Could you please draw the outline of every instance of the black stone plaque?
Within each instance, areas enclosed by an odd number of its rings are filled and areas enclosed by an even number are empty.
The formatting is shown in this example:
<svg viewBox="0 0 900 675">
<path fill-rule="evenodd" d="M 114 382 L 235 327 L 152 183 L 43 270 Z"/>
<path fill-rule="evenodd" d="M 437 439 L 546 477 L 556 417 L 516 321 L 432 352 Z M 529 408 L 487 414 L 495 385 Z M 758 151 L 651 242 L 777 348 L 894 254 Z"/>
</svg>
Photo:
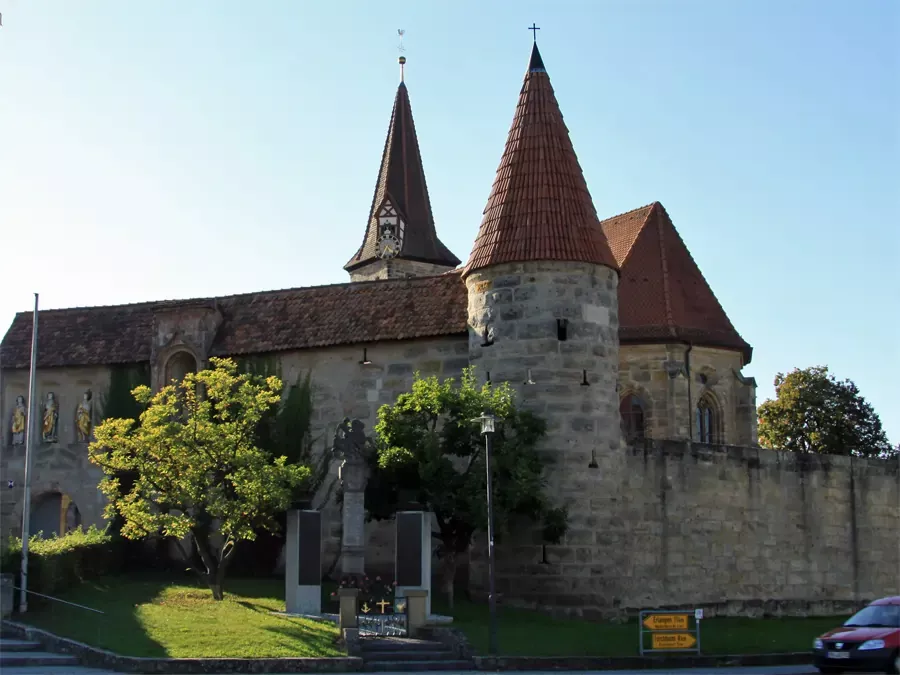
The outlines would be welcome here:
<svg viewBox="0 0 900 675">
<path fill-rule="evenodd" d="M 422 585 L 422 534 L 423 518 L 422 513 L 397 513 L 396 552 L 397 557 L 396 582 L 398 586 L 405 586 L 416 587 Z"/>
<path fill-rule="evenodd" d="M 299 548 L 298 585 L 321 585 L 321 513 L 317 511 L 299 511 Z"/>
</svg>

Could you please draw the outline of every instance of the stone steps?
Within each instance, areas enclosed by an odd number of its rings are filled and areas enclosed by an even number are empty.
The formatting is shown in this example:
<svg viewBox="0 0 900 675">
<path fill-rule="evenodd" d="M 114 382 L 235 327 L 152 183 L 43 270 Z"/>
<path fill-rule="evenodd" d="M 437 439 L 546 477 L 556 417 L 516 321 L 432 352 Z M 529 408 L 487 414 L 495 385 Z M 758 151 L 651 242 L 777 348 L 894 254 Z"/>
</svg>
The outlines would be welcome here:
<svg viewBox="0 0 900 675">
<path fill-rule="evenodd" d="M 0 672 L 5 675 L 110 675 L 108 671 L 82 667 L 76 657 L 68 654 L 60 654 L 43 651 L 42 645 L 34 641 L 24 640 L 3 632 L 0 642 Z"/>
<path fill-rule="evenodd" d="M 71 666 L 75 666 L 79 665 L 78 659 L 70 655 L 39 651 L 15 651 L 7 652 L 1 642 L 0 644 L 0 669 L 4 670 L 10 667 L 18 667 Z"/>
<path fill-rule="evenodd" d="M 473 669 L 473 664 L 465 660 L 461 660 L 443 644 L 435 641 L 388 637 L 363 639 L 361 644 L 364 669 L 371 672 L 410 672 L 433 671 L 467 671 Z"/>
</svg>

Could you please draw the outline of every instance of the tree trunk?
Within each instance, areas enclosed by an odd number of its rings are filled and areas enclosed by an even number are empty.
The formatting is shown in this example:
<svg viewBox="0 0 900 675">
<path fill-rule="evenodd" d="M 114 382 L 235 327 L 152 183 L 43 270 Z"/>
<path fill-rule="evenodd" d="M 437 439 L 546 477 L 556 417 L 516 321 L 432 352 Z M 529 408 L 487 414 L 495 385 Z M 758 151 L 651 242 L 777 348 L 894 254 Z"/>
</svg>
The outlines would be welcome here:
<svg viewBox="0 0 900 675">
<path fill-rule="evenodd" d="M 454 600 L 455 578 L 458 564 L 457 561 L 457 554 L 452 545 L 448 546 L 445 544 L 444 558 L 442 562 L 442 568 L 441 581 L 442 589 L 446 594 L 448 603 L 448 607 L 452 610 L 454 607 Z"/>
</svg>

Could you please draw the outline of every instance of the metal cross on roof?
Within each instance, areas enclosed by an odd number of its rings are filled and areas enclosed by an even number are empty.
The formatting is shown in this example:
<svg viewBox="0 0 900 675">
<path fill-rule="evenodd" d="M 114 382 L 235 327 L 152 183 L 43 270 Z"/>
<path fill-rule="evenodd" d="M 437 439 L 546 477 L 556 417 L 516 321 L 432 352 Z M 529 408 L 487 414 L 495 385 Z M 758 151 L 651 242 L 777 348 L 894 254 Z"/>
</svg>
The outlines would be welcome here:
<svg viewBox="0 0 900 675">
<path fill-rule="evenodd" d="M 533 23 L 532 27 L 527 28 L 532 31 L 533 31 L 534 41 L 536 44 L 536 31 L 541 29 L 537 27 L 535 23 Z"/>
</svg>

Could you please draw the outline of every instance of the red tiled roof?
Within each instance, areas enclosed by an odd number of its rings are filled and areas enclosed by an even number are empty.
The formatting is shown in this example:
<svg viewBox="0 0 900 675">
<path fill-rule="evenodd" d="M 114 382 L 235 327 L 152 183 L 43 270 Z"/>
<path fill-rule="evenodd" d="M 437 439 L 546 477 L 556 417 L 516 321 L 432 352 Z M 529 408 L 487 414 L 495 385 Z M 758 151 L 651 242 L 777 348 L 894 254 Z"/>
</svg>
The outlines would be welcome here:
<svg viewBox="0 0 900 675">
<path fill-rule="evenodd" d="M 219 298 L 41 311 L 39 316 L 38 367 L 50 367 L 144 362 L 150 359 L 155 313 L 163 311 L 200 306 L 217 307 L 224 319 L 212 345 L 211 355 L 239 355 L 379 341 L 400 340 L 466 333 L 467 296 L 458 271 L 438 276 L 386 281 L 362 282 L 238 295 Z M 0 346 L 0 365 L 5 368 L 25 368 L 29 366 L 32 325 L 32 312 L 17 313 Z"/>
<path fill-rule="evenodd" d="M 406 85 L 401 81 L 397 91 L 365 234 L 361 246 L 343 268 L 348 271 L 358 268 L 377 259 L 376 244 L 378 237 L 378 212 L 387 197 L 405 223 L 405 232 L 398 258 L 432 263 L 454 268 L 461 262 L 437 237 L 419 146 Z"/>
<path fill-rule="evenodd" d="M 237 355 L 371 342 L 466 334 L 467 292 L 457 270 L 439 276 L 333 285 L 237 295 L 218 298 L 41 311 L 40 315 L 38 363 L 40 367 L 96 365 L 149 361 L 156 314 L 161 312 L 194 307 L 217 307 L 224 317 L 211 349 L 212 355 Z M 749 364 L 753 351 L 735 330 L 674 227 L 664 208 L 657 202 L 599 223 L 621 268 L 619 286 L 619 336 L 622 343 L 662 343 L 676 341 L 739 350 Z M 0 346 L 0 364 L 5 368 L 25 368 L 29 366 L 32 319 L 31 312 L 18 313 Z"/>
<path fill-rule="evenodd" d="M 512 262 L 563 260 L 601 264 L 617 269 L 615 260 L 598 224 L 597 214 L 541 56 L 535 43 L 507 141 L 473 248 L 463 275 L 490 265 Z"/>
<path fill-rule="evenodd" d="M 621 268 L 619 286 L 620 342 L 658 342 L 675 340 L 739 350 L 743 353 L 745 365 L 751 361 L 752 348 L 736 331 L 674 226 L 668 214 L 659 202 L 603 221 L 601 226 Z"/>
</svg>

